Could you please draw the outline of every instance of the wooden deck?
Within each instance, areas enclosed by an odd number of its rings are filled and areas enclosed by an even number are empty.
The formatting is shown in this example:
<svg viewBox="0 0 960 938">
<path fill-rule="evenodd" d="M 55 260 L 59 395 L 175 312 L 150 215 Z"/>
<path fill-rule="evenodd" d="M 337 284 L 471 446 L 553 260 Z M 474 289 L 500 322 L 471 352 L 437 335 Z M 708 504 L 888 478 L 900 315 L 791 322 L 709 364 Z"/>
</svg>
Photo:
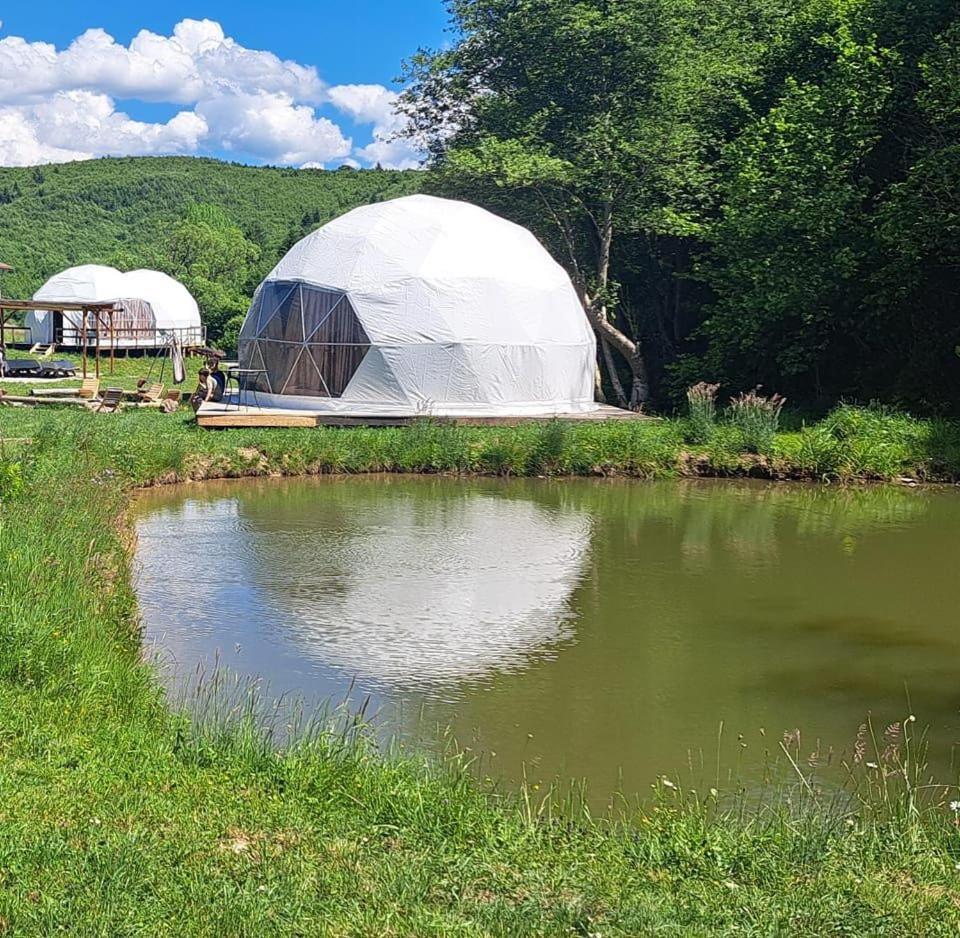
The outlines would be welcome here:
<svg viewBox="0 0 960 938">
<path fill-rule="evenodd" d="M 407 426 L 424 417 L 392 417 L 372 415 L 341 415 L 300 410 L 248 406 L 229 403 L 208 403 L 202 405 L 197 415 L 197 422 L 200 427 L 211 429 L 246 427 L 314 427 L 329 426 L 352 427 L 376 427 Z M 428 418 L 440 423 L 461 426 L 507 426 L 555 419 L 573 422 L 597 422 L 613 420 L 649 420 L 655 418 L 602 404 L 597 410 L 584 413 L 560 414 L 553 417 L 538 416 L 482 417 L 446 417 Z"/>
</svg>

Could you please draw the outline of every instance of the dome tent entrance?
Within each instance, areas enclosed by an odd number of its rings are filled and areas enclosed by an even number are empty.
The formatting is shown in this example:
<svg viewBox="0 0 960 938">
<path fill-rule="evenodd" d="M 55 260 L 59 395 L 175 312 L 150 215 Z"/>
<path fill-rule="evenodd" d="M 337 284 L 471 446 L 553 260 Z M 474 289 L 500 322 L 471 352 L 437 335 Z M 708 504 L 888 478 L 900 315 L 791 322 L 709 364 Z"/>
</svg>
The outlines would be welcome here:
<svg viewBox="0 0 960 938">
<path fill-rule="evenodd" d="M 240 368 L 251 369 L 256 398 L 246 394 L 244 402 L 320 413 L 396 416 L 500 416 L 575 413 L 593 410 L 594 337 L 567 274 L 527 230 L 471 204 L 418 195 L 357 208 L 296 243 L 259 287 L 239 335 Z"/>
<path fill-rule="evenodd" d="M 57 312 L 55 303 L 115 303 L 117 308 L 112 318 L 111 333 L 100 338 L 120 348 L 153 348 L 166 346 L 172 335 L 185 344 L 203 344 L 204 334 L 197 304 L 186 288 L 168 275 L 155 271 L 139 270 L 123 273 L 111 267 L 100 265 L 82 265 L 61 272 L 48 280 L 33 296 L 35 302 L 51 302 L 51 309 L 29 312 L 24 325 L 29 329 L 32 342 L 74 347 L 91 344 L 95 326 L 89 316 L 77 311 Z"/>
</svg>

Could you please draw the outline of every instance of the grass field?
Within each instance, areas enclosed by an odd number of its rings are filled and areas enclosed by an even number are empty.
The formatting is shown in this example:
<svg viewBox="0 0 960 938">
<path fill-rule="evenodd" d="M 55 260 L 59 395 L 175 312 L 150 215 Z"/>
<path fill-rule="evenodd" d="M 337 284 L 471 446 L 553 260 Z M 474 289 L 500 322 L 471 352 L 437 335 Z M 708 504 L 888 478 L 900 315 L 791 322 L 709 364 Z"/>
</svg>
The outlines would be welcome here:
<svg viewBox="0 0 960 938">
<path fill-rule="evenodd" d="M 275 751 L 253 724 L 199 725 L 170 710 L 151 671 L 140 660 L 137 611 L 129 580 L 130 536 L 123 512 L 132 486 L 222 475 L 382 470 L 508 473 L 618 473 L 642 476 L 753 471 L 835 478 L 955 479 L 960 473 L 960 431 L 953 425 L 843 407 L 818 425 L 776 436 L 770 453 L 744 453 L 733 428 L 719 427 L 706 444 L 692 445 L 684 421 L 571 426 L 552 423 L 511 428 L 457 428 L 428 424 L 385 430 L 198 431 L 184 414 L 129 412 L 104 417 L 65 409 L 0 409 L 0 934 L 193 935 L 595 935 L 784 934 L 955 935 L 960 929 L 960 845 L 951 779 L 928 783 L 910 722 L 904 722 L 892 751 L 882 737 L 852 769 L 848 800 L 820 794 L 799 762 L 796 784 L 770 794 L 763 809 L 747 809 L 734 792 L 698 792 L 662 783 L 650 809 L 620 818 L 593 818 L 563 793 L 486 791 L 456 757 L 438 763 L 377 750 L 362 727 L 345 720 L 312 729 L 284 751 Z"/>
</svg>

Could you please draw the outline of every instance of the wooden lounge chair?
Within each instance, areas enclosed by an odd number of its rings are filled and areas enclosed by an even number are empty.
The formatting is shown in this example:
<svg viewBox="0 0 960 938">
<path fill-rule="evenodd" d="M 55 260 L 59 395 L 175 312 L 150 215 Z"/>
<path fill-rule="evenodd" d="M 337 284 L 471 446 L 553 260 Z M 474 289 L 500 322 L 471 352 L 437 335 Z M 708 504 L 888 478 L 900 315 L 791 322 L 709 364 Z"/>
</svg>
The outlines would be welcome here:
<svg viewBox="0 0 960 938">
<path fill-rule="evenodd" d="M 100 399 L 91 403 L 91 407 L 98 413 L 105 412 L 114 412 L 118 410 L 124 395 L 123 389 L 119 388 L 107 388 Z"/>
<path fill-rule="evenodd" d="M 84 378 L 79 393 L 80 397 L 93 399 L 98 396 L 100 388 L 100 381 L 96 378 Z"/>
<path fill-rule="evenodd" d="M 140 400 L 147 402 L 158 402 L 162 397 L 164 390 L 164 385 L 161 383 L 155 383 L 140 389 L 139 394 Z"/>
</svg>

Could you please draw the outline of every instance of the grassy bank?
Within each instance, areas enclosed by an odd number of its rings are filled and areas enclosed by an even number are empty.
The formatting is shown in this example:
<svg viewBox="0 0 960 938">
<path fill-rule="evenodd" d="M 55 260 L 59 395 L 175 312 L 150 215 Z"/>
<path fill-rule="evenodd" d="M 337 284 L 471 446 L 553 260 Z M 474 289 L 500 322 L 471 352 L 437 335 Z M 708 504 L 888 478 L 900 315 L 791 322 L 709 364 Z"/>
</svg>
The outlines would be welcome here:
<svg viewBox="0 0 960 938">
<path fill-rule="evenodd" d="M 772 435 L 767 446 L 751 446 L 737 426 L 719 423 L 702 443 L 687 419 L 574 424 L 555 421 L 511 427 L 457 427 L 427 421 L 409 428 L 199 431 L 188 407 L 171 416 L 151 411 L 131 411 L 105 418 L 59 409 L 2 409 L 0 430 L 9 438 L 29 438 L 38 431 L 80 433 L 111 453 L 126 482 L 137 484 L 248 475 L 341 472 L 433 472 L 511 475 L 617 475 L 645 478 L 684 476 L 737 476 L 818 481 L 920 481 L 951 482 L 960 480 L 960 423 L 942 420 L 920 420 L 875 409 L 842 406 L 815 424 Z"/>
<path fill-rule="evenodd" d="M 889 774 L 857 765 L 866 804 L 857 810 L 815 796 L 798 780 L 794 802 L 743 815 L 666 786 L 652 809 L 617 822 L 552 812 L 540 793 L 498 794 L 482 791 L 455 761 L 442 765 L 379 755 L 360 732 L 316 732 L 285 752 L 273 752 L 252 728 L 198 728 L 168 709 L 150 672 L 139 660 L 136 608 L 129 582 L 128 531 L 121 519 L 130 487 L 158 481 L 251 473 L 386 470 L 525 473 L 572 472 L 658 476 L 700 471 L 733 472 L 775 466 L 835 478 L 956 478 L 960 469 L 957 428 L 847 409 L 820 426 L 777 436 L 772 454 L 743 454 L 728 427 L 697 448 L 681 422 L 471 429 L 424 425 L 402 430 L 199 432 L 182 417 L 140 412 L 102 418 L 84 413 L 1 409 L 0 527 L 0 933 L 159 934 L 611 935 L 666 934 L 955 934 L 960 926 L 959 842 L 947 788 L 924 788 L 902 742 L 882 764 Z"/>
</svg>

